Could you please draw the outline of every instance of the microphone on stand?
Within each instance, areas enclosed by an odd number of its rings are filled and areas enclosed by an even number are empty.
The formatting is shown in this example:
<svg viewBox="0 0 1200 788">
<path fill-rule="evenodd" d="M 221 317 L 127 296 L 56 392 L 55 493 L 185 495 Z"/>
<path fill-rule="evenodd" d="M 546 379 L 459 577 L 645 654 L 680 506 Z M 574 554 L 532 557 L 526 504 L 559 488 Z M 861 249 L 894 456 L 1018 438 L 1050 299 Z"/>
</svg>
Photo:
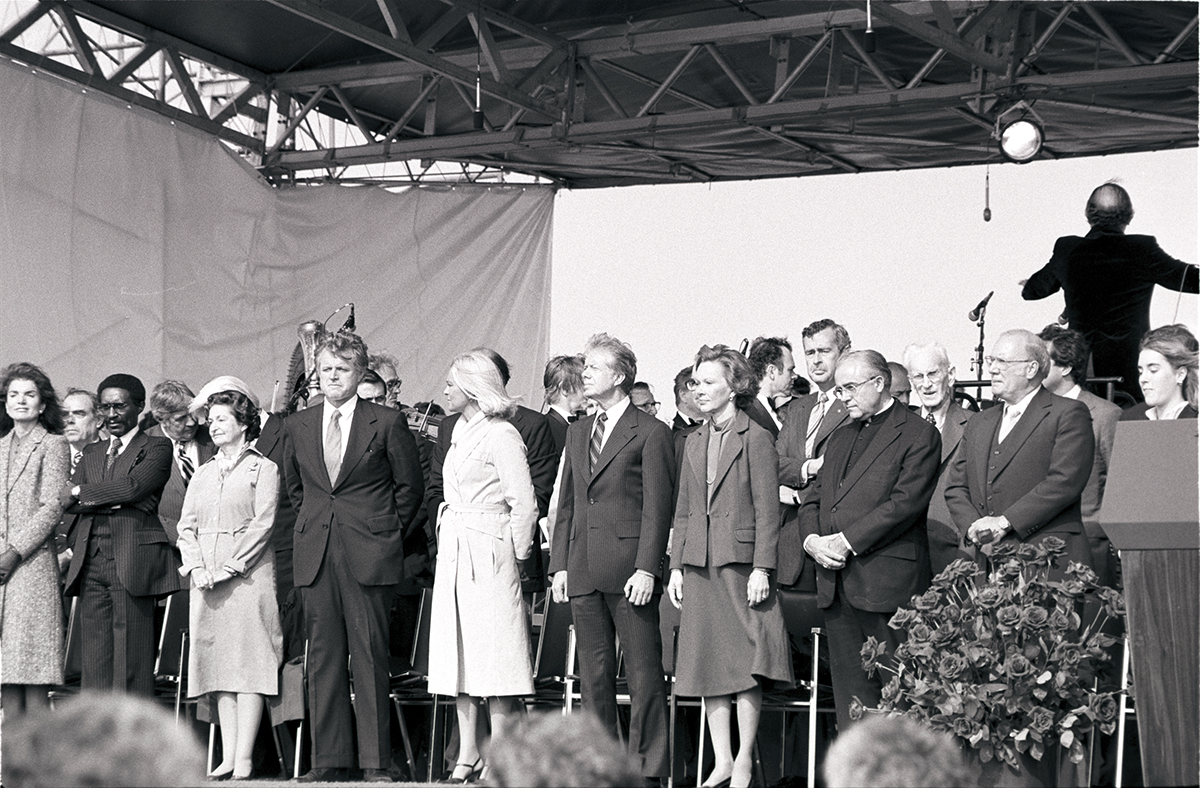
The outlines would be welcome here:
<svg viewBox="0 0 1200 788">
<path fill-rule="evenodd" d="M 994 291 L 991 291 L 977 306 L 977 307 L 968 314 L 968 319 L 973 322 L 978 321 L 986 308 L 987 304 L 994 295 Z"/>
</svg>

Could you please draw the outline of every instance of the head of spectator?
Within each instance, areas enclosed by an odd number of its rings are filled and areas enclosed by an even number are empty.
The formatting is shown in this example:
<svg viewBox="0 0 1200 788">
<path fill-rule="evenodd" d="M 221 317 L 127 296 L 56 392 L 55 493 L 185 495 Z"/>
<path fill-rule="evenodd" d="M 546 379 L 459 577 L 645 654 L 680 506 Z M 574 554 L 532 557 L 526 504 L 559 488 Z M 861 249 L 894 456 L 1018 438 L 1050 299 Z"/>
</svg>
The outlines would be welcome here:
<svg viewBox="0 0 1200 788">
<path fill-rule="evenodd" d="M 172 786 L 196 786 L 203 780 L 204 753 L 188 727 L 175 724 L 173 716 L 152 701 L 126 694 L 85 692 L 52 711 L 6 720 L 4 734 L 4 782 L 15 788 L 86 788 Z"/>
<path fill-rule="evenodd" d="M 888 366 L 892 376 L 890 390 L 891 396 L 903 405 L 908 405 L 912 388 L 907 370 L 904 366 L 897 362 L 893 361 L 889 361 Z"/>
<path fill-rule="evenodd" d="M 551 358 L 547 363 L 543 374 L 544 398 L 545 404 L 560 411 L 567 418 L 582 412 L 585 407 L 583 391 L 582 372 L 584 364 L 583 357 L 579 355 L 561 355 Z"/>
<path fill-rule="evenodd" d="M 1146 402 L 1159 417 L 1179 410 L 1184 401 L 1193 408 L 1197 408 L 1198 340 L 1183 324 L 1172 324 L 1149 331 L 1141 340 L 1138 362 L 1139 382 Z"/>
<path fill-rule="evenodd" d="M 891 372 L 887 362 L 881 354 L 873 350 L 848 352 L 839 359 L 835 373 L 836 384 L 832 395 L 842 400 L 851 419 L 865 421 L 885 409 L 890 400 Z"/>
<path fill-rule="evenodd" d="M 1046 376 L 1042 384 L 1049 392 L 1062 396 L 1067 394 L 1077 385 L 1082 385 L 1086 380 L 1087 363 L 1090 352 L 1090 344 L 1081 332 L 1054 324 L 1045 327 L 1037 336 L 1045 342 L 1049 358 L 1049 365 Z"/>
<path fill-rule="evenodd" d="M 971 784 L 972 778 L 959 747 L 949 735 L 935 730 L 921 722 L 903 716 L 869 717 L 840 734 L 831 747 L 823 764 L 825 783 L 830 788 L 856 788 L 860 786 L 890 786 L 894 788 L 952 788 Z"/>
<path fill-rule="evenodd" d="M 138 416 L 144 408 L 146 396 L 144 386 L 140 380 L 134 376 L 122 373 L 107 376 L 98 387 L 98 408 L 104 429 L 113 437 L 122 437 L 134 429 L 138 422 Z"/>
<path fill-rule="evenodd" d="M 473 352 L 477 352 L 483 354 L 496 368 L 505 387 L 507 386 L 510 380 L 510 368 L 508 363 L 505 358 L 494 349 L 480 346 L 473 349 Z"/>
<path fill-rule="evenodd" d="M 386 384 L 379 374 L 373 370 L 368 369 L 359 383 L 357 389 L 358 397 L 363 400 L 386 406 L 388 392 Z"/>
<path fill-rule="evenodd" d="M 797 375 L 793 383 L 791 391 L 791 397 L 797 397 L 804 396 L 810 393 L 812 389 L 812 383 L 805 377 Z"/>
<path fill-rule="evenodd" d="M 758 394 L 758 383 L 752 367 L 740 352 L 724 345 L 719 344 L 714 346 L 703 346 L 696 355 L 693 376 L 696 407 L 709 419 L 717 423 L 725 423 L 733 414 L 733 408 L 745 410 Z"/>
<path fill-rule="evenodd" d="M 476 413 L 482 412 L 485 416 L 511 417 L 516 410 L 517 400 L 508 396 L 500 371 L 490 354 L 481 349 L 476 349 L 455 357 L 448 374 L 445 391 L 449 411 L 462 413 L 464 421 L 472 419 Z"/>
<path fill-rule="evenodd" d="M 412 409 L 421 414 L 427 414 L 437 416 L 445 416 L 445 411 L 441 406 L 436 403 L 426 401 L 416 403 Z"/>
<path fill-rule="evenodd" d="M 770 399 L 789 393 L 796 374 L 792 346 L 787 339 L 779 337 L 758 337 L 750 345 L 747 358 L 758 380 L 760 392 Z"/>
<path fill-rule="evenodd" d="M 488 752 L 489 784 L 505 788 L 613 788 L 643 785 L 640 767 L 608 730 L 591 714 L 562 715 L 545 713 L 519 718 L 494 738 Z"/>
<path fill-rule="evenodd" d="M 234 376 L 217 376 L 202 386 L 189 406 L 189 410 L 199 419 L 203 420 L 207 418 L 206 410 L 209 398 L 216 393 L 224 391 L 236 391 L 246 396 L 256 407 L 260 407 L 258 399 L 243 380 Z"/>
<path fill-rule="evenodd" d="M 58 435 L 63 433 L 63 412 L 56 393 L 47 375 L 38 366 L 25 362 L 10 364 L 0 375 L 0 389 L 5 395 L 5 409 L 0 415 L 0 437 L 16 429 L 18 435 L 25 435 L 39 422 L 49 433 Z"/>
<path fill-rule="evenodd" d="M 1020 328 L 1003 332 L 993 346 L 991 355 L 984 358 L 984 367 L 990 375 L 994 397 L 1008 405 L 1015 405 L 1040 385 L 1047 373 L 1049 365 L 1049 356 L 1044 341 L 1031 332 Z"/>
<path fill-rule="evenodd" d="M 97 413 L 97 399 L 93 392 L 76 388 L 70 388 L 64 398 L 62 406 L 64 426 L 63 434 L 67 439 L 73 451 L 77 452 L 99 439 L 99 421 Z"/>
<path fill-rule="evenodd" d="M 955 379 L 955 367 L 951 365 L 948 353 L 942 345 L 935 343 L 908 345 L 903 354 L 904 363 L 912 389 L 915 392 L 924 414 L 935 414 L 940 412 L 951 404 Z"/>
<path fill-rule="evenodd" d="M 1085 215 L 1091 227 L 1111 232 L 1123 232 L 1132 220 L 1134 212 L 1130 196 L 1124 188 L 1113 182 L 1108 182 L 1096 188 L 1090 195 L 1085 210 Z"/>
<path fill-rule="evenodd" d="M 637 375 L 637 359 L 630 346 L 606 333 L 600 333 L 589 338 L 584 349 L 585 364 L 581 376 L 586 397 L 596 402 L 598 406 L 606 410 L 631 393 Z"/>
<path fill-rule="evenodd" d="M 675 376 L 674 385 L 675 404 L 677 411 L 687 418 L 694 422 L 699 422 L 704 419 L 704 415 L 695 405 L 693 389 L 691 385 L 694 367 L 688 366 L 683 369 Z"/>
<path fill-rule="evenodd" d="M 223 391 L 212 394 L 208 400 L 208 419 L 210 435 L 214 444 L 223 451 L 232 452 L 240 449 L 242 445 L 256 439 L 261 431 L 261 423 L 259 417 L 259 409 L 251 399 L 239 391 Z"/>
<path fill-rule="evenodd" d="M 822 319 L 812 323 L 802 330 L 802 342 L 809 379 L 823 392 L 828 392 L 834 385 L 834 371 L 840 357 L 850 349 L 851 343 L 849 335 L 845 328 L 829 319 Z"/>
<path fill-rule="evenodd" d="M 194 439 L 199 425 L 198 421 L 189 409 L 195 395 L 186 384 L 175 380 L 166 380 L 156 385 L 150 393 L 149 409 L 166 437 L 177 443 L 188 443 Z"/>
<path fill-rule="evenodd" d="M 632 405 L 647 414 L 656 417 L 659 409 L 660 403 L 657 401 L 649 384 L 642 381 L 636 381 L 630 393 L 630 400 Z"/>
<path fill-rule="evenodd" d="M 387 390 L 387 397 L 385 402 L 380 404 L 385 404 L 390 407 L 398 407 L 402 382 L 398 375 L 399 363 L 395 356 L 386 352 L 374 352 L 368 354 L 368 368 L 377 373 L 384 383 Z"/>
<path fill-rule="evenodd" d="M 339 408 L 356 395 L 358 385 L 368 369 L 367 349 L 361 338 L 351 333 L 338 331 L 324 335 L 318 345 L 315 354 L 321 392 L 333 407 Z"/>
</svg>

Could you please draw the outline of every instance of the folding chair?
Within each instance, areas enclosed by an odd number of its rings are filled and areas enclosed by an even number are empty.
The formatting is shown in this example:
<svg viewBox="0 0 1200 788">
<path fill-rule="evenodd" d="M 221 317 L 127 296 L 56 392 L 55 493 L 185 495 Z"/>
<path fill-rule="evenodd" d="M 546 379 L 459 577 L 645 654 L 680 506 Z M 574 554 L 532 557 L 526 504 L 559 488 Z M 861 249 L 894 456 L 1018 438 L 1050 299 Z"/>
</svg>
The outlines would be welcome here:
<svg viewBox="0 0 1200 788">
<path fill-rule="evenodd" d="M 526 706 L 561 705 L 563 714 L 570 713 L 574 703 L 575 689 L 578 679 L 574 666 L 575 650 L 574 631 L 569 603 L 555 603 L 548 593 L 545 599 L 534 660 L 534 696 L 526 702 Z"/>
<path fill-rule="evenodd" d="M 416 760 L 411 738 L 403 713 L 403 707 L 413 705 L 420 706 L 429 705 L 431 709 L 431 736 L 427 780 L 433 781 L 433 765 L 436 753 L 438 698 L 427 691 L 429 655 L 430 621 L 432 601 L 432 589 L 423 589 L 416 624 L 416 635 L 413 639 L 409 660 L 409 668 L 403 673 L 392 678 L 390 697 L 394 706 L 405 750 L 406 759 L 411 775 L 417 775 Z"/>
<path fill-rule="evenodd" d="M 808 718 L 807 763 L 806 773 L 808 786 L 815 785 L 818 713 L 834 713 L 832 706 L 821 707 L 819 675 L 820 657 L 820 640 L 823 633 L 823 618 L 817 605 L 816 592 L 804 592 L 787 589 L 778 589 L 779 597 L 786 628 L 791 635 L 793 642 L 810 633 L 813 639 L 812 666 L 809 680 L 799 682 L 795 692 L 806 690 L 806 697 L 795 697 L 795 693 L 785 696 L 773 696 L 770 701 L 764 698 L 764 709 L 778 710 L 786 714 L 793 711 L 807 710 Z M 786 769 L 786 724 L 784 745 L 781 749 L 781 768 Z"/>
<path fill-rule="evenodd" d="M 180 721 L 184 703 L 184 687 L 186 680 L 189 628 L 189 591 L 183 590 L 170 595 L 166 599 L 154 671 L 156 685 L 160 683 L 174 686 L 173 701 L 176 722 Z M 195 701 L 186 701 L 194 705 Z"/>
</svg>

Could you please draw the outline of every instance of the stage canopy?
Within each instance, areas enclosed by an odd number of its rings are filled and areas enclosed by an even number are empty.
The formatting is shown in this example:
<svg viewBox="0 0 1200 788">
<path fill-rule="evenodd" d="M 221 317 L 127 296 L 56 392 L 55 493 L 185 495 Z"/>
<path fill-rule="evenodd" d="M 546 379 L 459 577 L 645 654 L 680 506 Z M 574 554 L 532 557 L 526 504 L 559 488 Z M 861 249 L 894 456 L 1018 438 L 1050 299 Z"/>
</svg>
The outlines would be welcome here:
<svg viewBox="0 0 1200 788">
<path fill-rule="evenodd" d="M 501 180 L 530 179 L 574 187 L 800 176 L 962 165 L 1000 160 L 993 137 L 998 125 L 1025 116 L 1045 127 L 1045 159 L 1155 150 L 1197 145 L 1197 5 L 1193 2 L 893 2 L 856 0 L 625 0 L 283 0 L 191 3 L 113 2 L 14 3 L 0 35 L 0 54 L 199 128 L 227 142 L 272 182 L 421 182 L 433 179 Z"/>
</svg>

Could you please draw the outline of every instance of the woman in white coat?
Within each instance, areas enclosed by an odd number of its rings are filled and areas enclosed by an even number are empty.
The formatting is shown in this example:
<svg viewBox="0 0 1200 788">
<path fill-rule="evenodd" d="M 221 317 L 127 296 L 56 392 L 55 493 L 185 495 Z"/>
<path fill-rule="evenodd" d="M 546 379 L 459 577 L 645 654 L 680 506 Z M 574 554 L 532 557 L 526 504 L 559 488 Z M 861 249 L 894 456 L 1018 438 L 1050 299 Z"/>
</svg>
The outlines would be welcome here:
<svg viewBox="0 0 1200 788">
<path fill-rule="evenodd" d="M 516 401 L 508 396 L 498 371 L 487 355 L 474 351 L 456 357 L 449 372 L 445 392 L 451 412 L 460 412 L 444 464 L 444 502 L 438 515 L 438 550 L 431 621 L 429 692 L 455 696 L 461 744 L 451 782 L 471 782 L 482 773 L 476 699 L 487 698 L 494 731 L 514 708 L 516 697 L 533 693 L 528 620 L 521 593 L 518 565 L 528 556 L 537 522 L 537 507 L 522 440 L 516 429 L 506 420 L 515 411 Z"/>
</svg>

